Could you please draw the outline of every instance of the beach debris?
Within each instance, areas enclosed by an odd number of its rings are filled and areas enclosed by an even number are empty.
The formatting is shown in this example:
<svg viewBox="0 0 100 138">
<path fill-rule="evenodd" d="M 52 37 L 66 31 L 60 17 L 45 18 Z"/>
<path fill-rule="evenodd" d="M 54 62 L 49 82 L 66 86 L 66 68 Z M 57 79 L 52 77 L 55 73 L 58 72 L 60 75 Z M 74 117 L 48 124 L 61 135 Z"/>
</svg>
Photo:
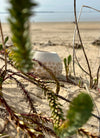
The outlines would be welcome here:
<svg viewBox="0 0 100 138">
<path fill-rule="evenodd" d="M 34 45 L 47 46 L 55 46 L 60 44 L 55 43 L 50 40 L 47 41 L 49 42 L 43 43 L 45 42 L 36 43 L 36 42 L 32 44 Z"/>
<path fill-rule="evenodd" d="M 47 40 L 49 41 L 46 43 L 40 43 L 40 45 L 45 46 L 56 46 L 57 44 L 52 42 L 51 40 Z"/>
<path fill-rule="evenodd" d="M 34 52 L 33 60 L 34 59 L 39 61 L 48 68 L 47 70 L 40 66 L 41 65 L 35 64 L 35 65 L 33 69 L 35 74 L 39 75 L 41 77 L 51 78 L 50 73 L 47 73 L 52 71 L 55 75 L 55 76 L 58 77 L 61 75 L 62 71 L 62 65 L 61 60 L 59 56 L 56 52 L 41 51 L 38 51 Z"/>
<path fill-rule="evenodd" d="M 75 49 L 79 49 L 82 48 L 82 45 L 78 43 L 75 43 L 74 46 Z"/>
<path fill-rule="evenodd" d="M 47 44 L 50 46 L 55 46 L 56 44 L 49 40 Z"/>
<path fill-rule="evenodd" d="M 100 46 L 100 38 L 97 39 L 92 42 L 92 45 Z"/>
<path fill-rule="evenodd" d="M 73 49 L 73 45 L 70 43 L 63 42 L 59 43 L 55 43 L 50 40 L 47 41 L 49 42 L 39 42 L 41 43 L 37 42 L 34 42 L 33 45 L 36 46 L 38 45 L 43 46 L 61 46 L 72 47 Z M 81 45 L 77 43 L 75 43 L 75 47 L 74 48 L 76 49 L 81 48 Z"/>
</svg>

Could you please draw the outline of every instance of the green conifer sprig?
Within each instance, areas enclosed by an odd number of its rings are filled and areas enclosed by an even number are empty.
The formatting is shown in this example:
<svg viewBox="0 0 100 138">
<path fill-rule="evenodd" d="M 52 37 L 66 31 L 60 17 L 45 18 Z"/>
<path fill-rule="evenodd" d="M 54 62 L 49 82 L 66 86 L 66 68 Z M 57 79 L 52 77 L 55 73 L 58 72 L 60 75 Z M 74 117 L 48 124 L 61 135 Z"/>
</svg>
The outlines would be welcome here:
<svg viewBox="0 0 100 138">
<path fill-rule="evenodd" d="M 22 71 L 26 73 L 27 72 L 31 69 L 32 69 L 33 64 L 31 51 L 32 49 L 30 40 L 29 31 L 29 19 L 32 14 L 32 10 L 36 5 L 37 4 L 33 1 L 29 0 L 9 0 L 9 2 L 11 6 L 11 7 L 12 8 L 8 9 L 10 14 L 10 16 L 8 20 L 8 21 L 10 24 L 10 26 L 12 34 L 12 40 L 14 44 L 14 47 L 12 49 L 12 58 L 17 68 Z"/>
<path fill-rule="evenodd" d="M 53 121 L 54 128 L 55 130 L 58 129 L 62 122 L 63 120 L 64 122 L 64 118 L 63 113 L 61 106 L 63 106 L 58 102 L 58 98 L 52 93 L 54 92 L 49 92 L 48 91 L 47 96 L 49 103 L 50 109 L 51 107 Z"/>
</svg>

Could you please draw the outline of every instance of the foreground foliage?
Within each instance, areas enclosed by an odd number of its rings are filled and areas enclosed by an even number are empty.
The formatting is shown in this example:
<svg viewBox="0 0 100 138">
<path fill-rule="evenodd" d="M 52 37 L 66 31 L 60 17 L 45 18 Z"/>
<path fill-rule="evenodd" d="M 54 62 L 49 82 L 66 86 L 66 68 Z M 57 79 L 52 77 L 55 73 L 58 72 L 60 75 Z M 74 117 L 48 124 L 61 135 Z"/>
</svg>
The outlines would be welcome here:
<svg viewBox="0 0 100 138">
<path fill-rule="evenodd" d="M 37 138 L 45 137 L 44 132 L 48 133 L 53 136 L 61 138 L 66 138 L 78 132 L 79 128 L 83 126 L 91 116 L 91 114 L 93 110 L 93 103 L 91 98 L 88 94 L 84 92 L 80 92 L 78 96 L 73 99 L 69 106 L 69 110 L 67 111 L 66 116 L 65 116 L 63 112 L 62 106 L 59 101 L 59 97 L 65 100 L 63 96 L 62 98 L 57 92 L 52 91 L 44 82 L 33 73 L 28 72 L 32 69 L 33 63 L 31 52 L 32 49 L 29 37 L 29 17 L 30 17 L 32 13 L 31 11 L 32 7 L 36 6 L 36 4 L 30 0 L 9 0 L 11 7 L 9 10 L 10 15 L 9 22 L 11 28 L 12 34 L 13 47 L 10 49 L 9 54 L 7 51 L 3 51 L 5 56 L 7 53 L 8 58 L 6 59 L 6 56 L 0 58 L 3 60 L 8 62 L 6 63 L 11 65 L 12 67 L 16 69 L 15 73 L 13 70 L 8 70 L 2 67 L 0 70 L 0 101 L 5 108 L 6 119 L 10 122 L 13 122 L 15 125 L 17 130 L 21 130 L 25 132 L 28 136 L 28 137 Z M 22 91 L 25 96 L 25 98 L 31 109 L 29 113 L 28 114 L 22 113 L 18 113 L 10 107 L 5 99 L 4 100 L 2 87 L 3 83 L 8 79 L 10 79 L 14 80 Z M 30 93 L 26 90 L 22 82 L 19 81 L 15 75 L 18 76 L 31 83 L 34 84 L 42 89 L 46 98 L 49 103 L 50 108 L 51 112 L 51 116 L 50 118 L 46 117 L 41 116 L 43 115 L 38 114 L 32 98 L 30 97 Z M 69 67 L 71 60 L 71 56 L 69 56 L 67 60 L 65 58 L 64 61 L 67 74 L 66 78 L 68 78 Z M 6 38 L 4 42 L 0 47 L 1 51 L 5 49 L 5 44 L 7 42 L 8 38 Z M 53 129 L 52 129 L 46 124 L 49 123 L 53 124 Z M 53 73 L 52 75 L 56 82 L 58 82 Z M 45 67 L 46 66 L 41 64 L 47 71 L 49 70 Z M 19 5 L 20 2 L 20 7 Z"/>
<path fill-rule="evenodd" d="M 12 56 L 14 62 L 15 62 L 16 67 L 20 70 L 24 72 L 30 71 L 30 69 L 32 69 L 33 64 L 32 59 L 32 55 L 31 51 L 32 51 L 30 39 L 29 32 L 29 19 L 32 14 L 31 8 L 32 9 L 35 5 L 36 7 L 36 4 L 30 0 L 9 0 L 10 4 L 11 4 L 11 8 L 9 9 L 10 17 L 8 20 L 11 28 L 12 34 L 12 40 L 14 44 L 14 47 L 12 48 L 13 56 L 13 58 Z M 19 5 L 20 2 L 20 7 Z"/>
<path fill-rule="evenodd" d="M 58 133 L 59 131 L 59 135 L 61 138 L 65 138 L 72 135 L 76 133 L 78 129 L 84 125 L 87 121 L 91 115 L 91 113 L 93 110 L 93 105 L 91 97 L 87 94 L 82 92 L 83 93 L 81 93 L 76 97 L 74 98 L 69 107 L 69 110 L 67 112 L 66 119 L 62 125 L 60 127 Z"/>
</svg>

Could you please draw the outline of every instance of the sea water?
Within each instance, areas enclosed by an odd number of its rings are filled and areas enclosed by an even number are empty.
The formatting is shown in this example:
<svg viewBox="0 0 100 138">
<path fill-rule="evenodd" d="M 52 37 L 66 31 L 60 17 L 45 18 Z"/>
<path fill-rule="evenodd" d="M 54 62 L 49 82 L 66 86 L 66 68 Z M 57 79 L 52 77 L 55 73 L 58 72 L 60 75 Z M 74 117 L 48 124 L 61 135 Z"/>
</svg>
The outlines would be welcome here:
<svg viewBox="0 0 100 138">
<path fill-rule="evenodd" d="M 72 11 L 35 11 L 35 15 L 33 16 L 31 16 L 30 21 L 33 22 L 74 22 L 75 18 L 74 20 L 74 12 Z M 80 19 L 80 21 L 92 21 L 90 22 L 95 21 L 100 21 L 100 12 L 82 12 Z M 8 16 L 9 18 L 9 13 L 7 12 L 0 12 L 0 19 L 2 23 L 3 23 L 7 22 Z M 79 13 L 80 12 L 77 12 L 77 17 Z"/>
</svg>

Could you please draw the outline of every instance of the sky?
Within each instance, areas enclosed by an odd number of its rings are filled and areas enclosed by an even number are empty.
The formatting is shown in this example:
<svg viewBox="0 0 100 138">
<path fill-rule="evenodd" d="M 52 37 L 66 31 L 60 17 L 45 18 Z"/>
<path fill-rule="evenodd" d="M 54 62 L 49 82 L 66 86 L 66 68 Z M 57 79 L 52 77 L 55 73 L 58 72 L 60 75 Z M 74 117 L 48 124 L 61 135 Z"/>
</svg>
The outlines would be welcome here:
<svg viewBox="0 0 100 138">
<path fill-rule="evenodd" d="M 73 9 L 74 0 L 35 0 L 38 4 L 38 8 L 37 6 L 36 10 L 40 10 L 43 11 L 41 10 L 46 11 L 44 10 L 48 11 L 51 10 L 49 11 L 53 10 L 68 11 L 72 11 Z M 86 5 L 91 6 L 95 8 L 100 9 L 100 0 L 77 0 L 77 9 L 80 9 L 82 5 Z M 10 0 L 0 0 L 0 12 L 5 12 L 5 10 L 9 7 L 8 5 L 8 1 Z"/>
<path fill-rule="evenodd" d="M 35 11 L 59 11 L 63 12 L 64 11 L 69 12 L 73 12 L 68 15 L 66 13 L 66 16 L 68 16 L 69 21 L 72 18 L 74 9 L 74 0 L 35 0 L 38 5 L 35 9 Z M 77 0 L 76 4 L 77 6 L 77 11 L 80 11 L 82 5 L 85 5 L 93 7 L 97 9 L 100 9 L 100 0 Z M 2 12 L 6 12 L 8 7 L 9 7 L 8 1 L 10 0 L 0 0 L 0 13 Z M 95 18 L 96 15 L 98 19 L 99 17 L 100 19 L 100 13 L 95 12 L 92 10 L 85 8 L 84 7 L 83 12 L 86 11 L 90 11 L 94 12 L 90 15 L 90 14 L 88 15 L 92 17 L 90 18 Z M 54 19 L 55 18 L 60 19 L 60 18 L 62 19 L 65 15 L 63 14 L 58 14 L 60 15 L 54 14 L 56 15 L 52 15 L 48 14 L 50 15 L 48 19 L 49 19 L 49 21 Z M 48 15 L 44 14 L 46 15 L 38 14 L 40 13 L 36 14 L 36 17 L 35 17 L 38 22 L 39 18 L 41 20 L 46 20 Z M 83 13 L 84 18 L 86 17 L 84 16 L 88 16 L 86 14 L 84 15 Z"/>
<path fill-rule="evenodd" d="M 36 9 L 43 10 L 59 10 L 64 11 L 62 10 L 69 11 L 69 10 L 72 11 L 73 10 L 74 0 L 36 0 L 36 2 L 38 2 L 40 6 L 41 7 L 39 7 Z M 77 0 L 77 8 L 80 9 L 82 5 L 86 5 L 94 7 L 100 9 L 100 0 Z"/>
</svg>

